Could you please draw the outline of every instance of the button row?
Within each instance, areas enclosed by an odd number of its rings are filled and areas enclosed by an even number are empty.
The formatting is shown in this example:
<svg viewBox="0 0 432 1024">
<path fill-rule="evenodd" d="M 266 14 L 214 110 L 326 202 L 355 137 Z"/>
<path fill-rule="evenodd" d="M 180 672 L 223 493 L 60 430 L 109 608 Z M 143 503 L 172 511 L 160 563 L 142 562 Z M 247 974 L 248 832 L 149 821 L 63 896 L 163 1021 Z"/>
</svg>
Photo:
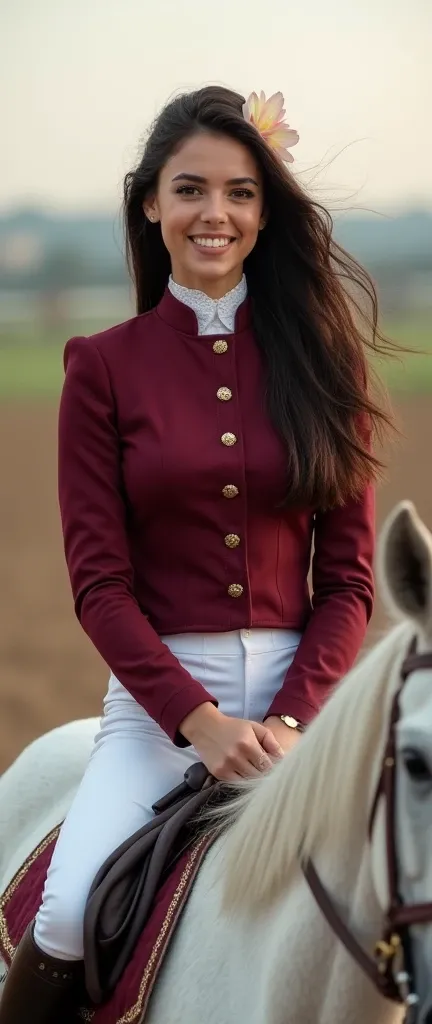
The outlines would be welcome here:
<svg viewBox="0 0 432 1024">
<path fill-rule="evenodd" d="M 240 537 L 236 534 L 232 533 L 226 535 L 224 539 L 225 545 L 232 550 L 239 546 L 240 542 Z M 222 489 L 222 493 L 225 498 L 235 498 L 239 493 L 237 486 L 232 484 L 228 484 Z M 243 585 L 234 583 L 228 586 L 228 595 L 233 598 L 239 598 L 243 593 Z M 231 447 L 237 443 L 237 438 L 235 434 L 231 432 L 225 432 L 221 438 L 222 443 L 227 447 Z M 232 399 L 232 391 L 227 387 L 220 387 L 217 392 L 217 398 L 221 401 L 228 401 Z M 228 349 L 228 343 L 221 339 L 214 342 L 213 347 L 213 351 L 217 354 L 221 354 L 226 353 Z"/>
</svg>

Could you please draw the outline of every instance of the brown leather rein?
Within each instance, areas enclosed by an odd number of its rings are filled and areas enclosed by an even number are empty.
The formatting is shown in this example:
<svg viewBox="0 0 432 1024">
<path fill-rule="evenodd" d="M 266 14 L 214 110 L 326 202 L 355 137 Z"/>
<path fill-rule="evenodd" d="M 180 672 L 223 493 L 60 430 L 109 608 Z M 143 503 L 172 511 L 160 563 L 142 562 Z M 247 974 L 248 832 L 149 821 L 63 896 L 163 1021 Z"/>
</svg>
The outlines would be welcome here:
<svg viewBox="0 0 432 1024">
<path fill-rule="evenodd" d="M 388 736 L 383 756 L 382 766 L 369 821 L 369 840 L 371 837 L 377 810 L 381 796 L 385 801 L 386 849 L 388 870 L 389 906 L 385 917 L 382 938 L 376 943 L 373 957 L 365 951 L 343 920 L 322 883 L 311 860 L 302 865 L 303 874 L 325 919 L 352 957 L 382 995 L 391 1000 L 403 1004 L 414 1013 L 419 1001 L 413 986 L 410 945 L 408 928 L 413 925 L 432 923 L 432 902 L 420 904 L 404 904 L 399 894 L 395 833 L 396 751 L 396 727 L 399 717 L 399 705 L 401 692 L 408 677 L 414 671 L 432 668 L 432 652 L 417 654 L 415 639 L 401 667 L 401 681 L 393 701 L 390 719 Z M 398 967 L 395 974 L 395 963 Z"/>
</svg>

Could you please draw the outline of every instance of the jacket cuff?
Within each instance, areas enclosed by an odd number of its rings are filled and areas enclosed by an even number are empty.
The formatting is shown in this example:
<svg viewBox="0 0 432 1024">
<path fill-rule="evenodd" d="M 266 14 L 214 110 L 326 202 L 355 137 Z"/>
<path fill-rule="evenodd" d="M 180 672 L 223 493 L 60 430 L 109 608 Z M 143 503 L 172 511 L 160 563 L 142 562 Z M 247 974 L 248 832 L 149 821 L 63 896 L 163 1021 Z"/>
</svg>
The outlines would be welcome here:
<svg viewBox="0 0 432 1024">
<path fill-rule="evenodd" d="M 165 731 L 176 747 L 184 748 L 191 745 L 189 741 L 180 733 L 179 728 L 182 721 L 196 708 L 202 704 L 209 702 L 218 707 L 218 701 L 197 682 L 193 684 L 182 689 L 171 698 L 165 706 L 159 721 L 160 726 Z"/>
<path fill-rule="evenodd" d="M 294 718 L 305 726 L 309 725 L 319 712 L 319 708 L 301 700 L 296 697 L 292 697 L 282 689 L 276 695 L 270 707 L 265 716 L 264 720 L 271 716 L 287 715 Z"/>
</svg>

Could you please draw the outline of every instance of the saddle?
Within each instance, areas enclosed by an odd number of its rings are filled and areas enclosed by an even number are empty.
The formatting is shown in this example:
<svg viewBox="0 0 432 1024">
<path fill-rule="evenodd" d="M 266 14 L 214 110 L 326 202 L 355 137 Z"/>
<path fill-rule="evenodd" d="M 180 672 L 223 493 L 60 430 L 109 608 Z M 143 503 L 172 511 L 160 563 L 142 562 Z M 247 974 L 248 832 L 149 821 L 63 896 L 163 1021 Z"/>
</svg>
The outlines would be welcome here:
<svg viewBox="0 0 432 1024">
<path fill-rule="evenodd" d="M 93 882 L 86 905 L 84 920 L 84 957 L 86 989 L 94 1004 L 99 1004 L 108 998 L 115 988 L 129 961 L 150 915 L 156 895 L 181 855 L 200 834 L 199 813 L 211 803 L 215 805 L 233 794 L 231 788 L 225 786 L 209 774 L 204 764 L 199 762 L 188 768 L 181 784 L 153 805 L 154 818 L 117 848 L 101 867 Z"/>
</svg>

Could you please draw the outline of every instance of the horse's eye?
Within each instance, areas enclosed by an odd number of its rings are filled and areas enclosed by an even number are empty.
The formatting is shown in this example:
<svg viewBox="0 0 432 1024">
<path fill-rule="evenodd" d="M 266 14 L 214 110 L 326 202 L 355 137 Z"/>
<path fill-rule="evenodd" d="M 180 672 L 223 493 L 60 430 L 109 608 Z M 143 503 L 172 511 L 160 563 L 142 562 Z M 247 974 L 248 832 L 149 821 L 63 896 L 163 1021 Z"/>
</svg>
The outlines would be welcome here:
<svg viewBox="0 0 432 1024">
<path fill-rule="evenodd" d="M 431 781 L 432 777 L 431 770 L 427 760 L 421 752 L 413 749 L 407 749 L 402 752 L 404 765 L 409 777 L 415 782 Z"/>
</svg>

